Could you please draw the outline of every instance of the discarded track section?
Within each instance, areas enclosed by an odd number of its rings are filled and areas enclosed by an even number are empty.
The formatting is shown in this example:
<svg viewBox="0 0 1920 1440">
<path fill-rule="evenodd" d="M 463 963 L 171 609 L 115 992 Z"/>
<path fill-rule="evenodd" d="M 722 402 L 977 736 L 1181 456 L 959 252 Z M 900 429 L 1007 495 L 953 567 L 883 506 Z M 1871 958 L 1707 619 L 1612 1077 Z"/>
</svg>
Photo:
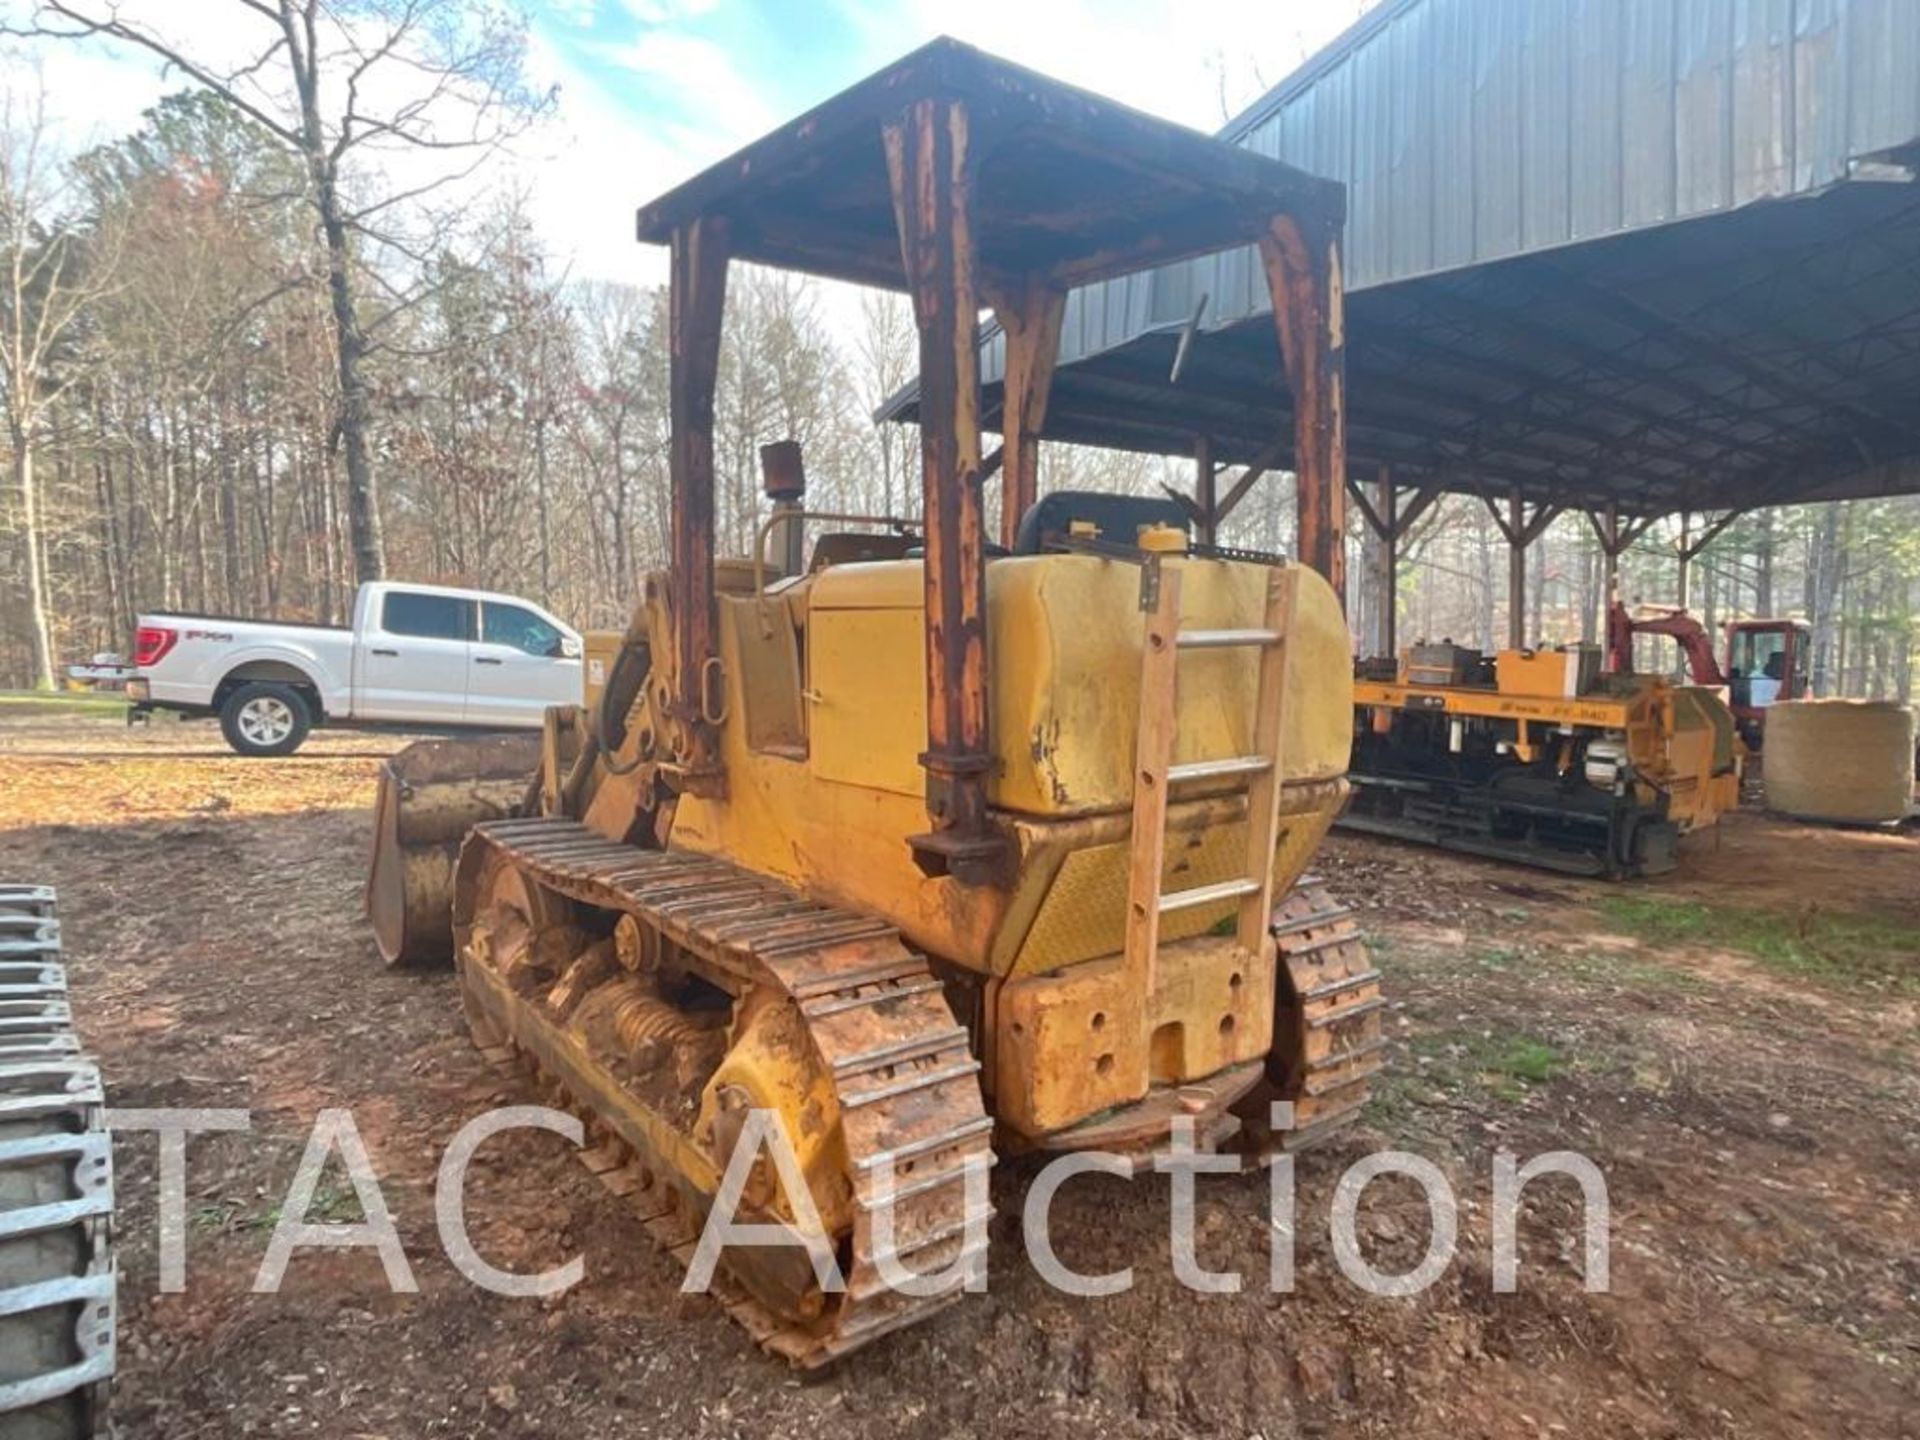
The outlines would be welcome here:
<svg viewBox="0 0 1920 1440">
<path fill-rule="evenodd" d="M 111 1141 L 104 1122 L 104 1092 L 96 1062 L 82 1053 L 72 1020 L 53 888 L 0 882 L 0 1440 L 60 1440 L 106 1435 L 107 1395 L 115 1364 L 115 1276 L 111 1240 L 113 1202 Z"/>
</svg>

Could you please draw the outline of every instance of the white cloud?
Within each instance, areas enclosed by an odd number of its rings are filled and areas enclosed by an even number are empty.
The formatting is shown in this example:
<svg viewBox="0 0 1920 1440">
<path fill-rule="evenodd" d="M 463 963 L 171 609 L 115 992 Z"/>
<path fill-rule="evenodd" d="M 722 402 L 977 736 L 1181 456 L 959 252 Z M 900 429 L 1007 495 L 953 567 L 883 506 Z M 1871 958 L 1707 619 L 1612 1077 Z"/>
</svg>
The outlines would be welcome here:
<svg viewBox="0 0 1920 1440">
<path fill-rule="evenodd" d="M 655 114 L 665 111 L 684 118 L 692 127 L 726 142 L 753 139 L 786 119 L 771 106 L 763 89 L 751 82 L 721 45 L 700 36 L 665 28 L 646 32 L 630 43 L 598 48 L 605 69 L 633 77 L 612 79 L 614 87 L 635 87 L 623 97 L 644 113 Z"/>
<path fill-rule="evenodd" d="M 596 22 L 600 8 L 600 0 L 545 0 L 543 14 L 549 18 L 582 28 L 589 28 Z"/>
<path fill-rule="evenodd" d="M 945 0 L 818 0 L 821 22 L 848 33 L 843 74 L 824 71 L 798 79 L 776 69 L 773 81 L 742 66 L 769 57 L 737 54 L 688 27 L 714 12 L 718 0 L 548 0 L 528 40 L 531 79 L 562 87 L 556 115 L 520 140 L 485 180 L 525 187 L 541 234 L 577 276 L 650 282 L 664 277 L 664 255 L 632 239 L 633 209 L 812 104 L 938 34 L 949 33 L 1009 59 L 1199 128 L 1217 128 L 1224 109 L 1237 109 L 1355 17 L 1360 0 L 1272 0 L 1259 6 L 1233 0 L 979 0 L 962 9 Z M 141 111 L 185 82 L 142 55 L 95 41 L 35 46 L 60 142 L 71 151 L 136 129 Z M 198 51 L 220 55 L 247 40 L 230 7 L 159 0 L 128 0 L 129 13 L 163 19 Z M 633 39 L 613 46 L 584 38 L 616 6 L 646 27 Z M 569 57 L 565 46 L 593 46 L 591 72 Z M 396 185 L 421 164 L 387 158 Z"/>
<path fill-rule="evenodd" d="M 1371 6 L 1358 0 L 1128 0 L 974 0 L 963 8 L 941 0 L 841 0 L 845 13 L 884 60 L 945 33 L 1043 73 L 1202 130 L 1213 131 Z"/>
<path fill-rule="evenodd" d="M 594 48 L 595 68 L 590 75 L 535 30 L 530 38 L 528 64 L 535 80 L 561 86 L 557 116 L 518 146 L 513 168 L 533 192 L 535 221 L 544 237 L 578 277 L 653 284 L 665 278 L 665 251 L 638 243 L 632 235 L 635 208 L 777 125 L 783 118 L 719 45 L 700 37 L 670 30 L 651 31 L 628 43 Z"/>
<path fill-rule="evenodd" d="M 689 156 L 683 140 L 662 127 L 642 124 L 536 32 L 530 39 L 528 62 L 532 76 L 542 85 L 560 85 L 557 114 L 520 142 L 506 169 L 530 190 L 533 221 L 561 264 L 577 277 L 651 284 L 665 279 L 665 252 L 635 241 L 632 217 L 637 206 L 717 156 Z"/>
<path fill-rule="evenodd" d="M 630 42 L 595 48 L 592 74 L 570 62 L 535 31 L 531 58 L 538 76 L 562 83 L 559 117 L 521 162 L 536 197 L 535 215 L 544 234 L 582 276 L 652 282 L 664 277 L 664 254 L 631 239 L 634 207 L 751 141 L 809 105 L 943 32 L 1032 68 L 1204 130 L 1218 129 L 1228 111 L 1237 111 L 1357 16 L 1360 0 L 1292 0 L 1254 7 L 1239 0 L 979 0 L 962 10 L 946 0 L 837 0 L 839 23 L 851 27 L 844 74 L 823 73 L 777 97 L 726 48 L 673 24 L 707 12 L 713 0 L 623 0 L 629 11 L 660 26 Z"/>
<path fill-rule="evenodd" d="M 37 68 L 44 88 L 47 118 L 61 150 L 73 154 L 116 139 L 139 126 L 141 114 L 175 86 L 164 85 L 155 67 L 93 47 L 67 44 L 45 47 L 29 62 L 9 66 L 10 82 L 30 68 Z"/>
<path fill-rule="evenodd" d="M 624 7 L 634 18 L 647 25 L 665 25 L 710 14 L 717 8 L 718 0 L 623 0 Z"/>
</svg>

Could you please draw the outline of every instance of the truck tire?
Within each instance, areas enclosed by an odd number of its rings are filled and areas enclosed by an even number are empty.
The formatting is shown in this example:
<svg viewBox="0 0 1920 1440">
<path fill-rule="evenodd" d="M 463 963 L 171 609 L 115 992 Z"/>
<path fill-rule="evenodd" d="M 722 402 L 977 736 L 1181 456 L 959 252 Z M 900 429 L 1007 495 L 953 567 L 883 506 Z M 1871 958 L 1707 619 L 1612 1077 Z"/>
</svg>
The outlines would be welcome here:
<svg viewBox="0 0 1920 1440">
<path fill-rule="evenodd" d="M 296 688 L 282 683 L 255 681 L 241 684 L 228 695 L 220 708 L 220 723 L 225 740 L 236 753 L 252 757 L 277 757 L 291 754 L 299 748 L 311 729 L 312 717 L 308 702 Z"/>
<path fill-rule="evenodd" d="M 0 1440 L 91 1440 L 106 1433 L 108 1393 L 115 1360 L 115 1280 L 111 1240 L 113 1199 L 110 1138 L 104 1127 L 104 1097 L 97 1066 L 81 1052 L 71 1022 L 51 888 L 0 884 L 0 960 L 16 993 L 0 1032 Z"/>
</svg>

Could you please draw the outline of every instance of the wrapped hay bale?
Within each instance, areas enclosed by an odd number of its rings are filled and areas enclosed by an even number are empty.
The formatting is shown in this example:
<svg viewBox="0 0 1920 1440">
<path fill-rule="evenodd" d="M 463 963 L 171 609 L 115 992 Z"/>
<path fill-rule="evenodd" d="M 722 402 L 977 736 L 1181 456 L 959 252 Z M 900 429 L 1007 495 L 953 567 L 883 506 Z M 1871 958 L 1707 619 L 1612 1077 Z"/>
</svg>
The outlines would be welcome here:
<svg viewBox="0 0 1920 1440">
<path fill-rule="evenodd" d="M 1776 703 L 1766 711 L 1764 773 L 1768 808 L 1794 817 L 1851 824 L 1886 824 L 1905 819 L 1912 807 L 1915 772 L 1915 715 L 1909 708 L 1885 701 L 1816 700 Z"/>
</svg>

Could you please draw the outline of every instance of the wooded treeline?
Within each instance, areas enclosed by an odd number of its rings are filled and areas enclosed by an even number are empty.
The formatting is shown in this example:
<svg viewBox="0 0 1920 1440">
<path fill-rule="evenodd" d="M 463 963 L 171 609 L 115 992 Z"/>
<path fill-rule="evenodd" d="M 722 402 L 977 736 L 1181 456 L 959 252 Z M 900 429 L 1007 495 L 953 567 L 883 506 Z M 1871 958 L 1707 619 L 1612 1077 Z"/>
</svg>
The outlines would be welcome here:
<svg viewBox="0 0 1920 1440">
<path fill-rule="evenodd" d="M 16 467 L 0 506 L 0 687 L 34 683 L 29 560 L 43 567 L 53 654 L 61 667 L 101 649 L 125 650 L 137 611 L 160 608 L 341 620 L 350 604 L 356 570 L 326 252 L 294 157 L 252 119 L 203 89 L 161 103 L 139 133 L 69 161 L 59 186 L 5 188 L 17 205 L 47 194 L 44 212 L 8 216 L 11 274 L 0 331 L 30 329 L 51 285 L 76 305 L 37 381 L 32 514 Z M 508 193 L 476 206 L 425 249 L 359 257 L 376 275 L 362 288 L 363 374 L 387 575 L 528 594 L 580 625 L 623 624 L 640 572 L 664 562 L 667 524 L 665 296 L 656 289 L 572 280 L 545 250 L 521 200 Z M 731 283 L 715 441 L 721 551 L 748 554 L 759 517 L 758 447 L 788 436 L 803 442 L 814 507 L 875 513 L 917 513 L 917 435 L 870 416 L 915 370 L 913 331 L 902 301 L 739 267 Z M 1920 502 L 1899 500 L 1756 512 L 1729 526 L 1693 565 L 1692 605 L 1711 628 L 1732 614 L 1803 613 L 1815 626 L 1817 683 L 1823 693 L 1912 697 L 1915 612 L 1920 606 Z M 1401 544 L 1400 635 L 1496 646 L 1506 633 L 1505 540 L 1477 498 L 1448 497 Z M 1602 598 L 1599 544 L 1581 516 L 1562 516 L 1532 549 L 1527 633 L 1548 640 L 1596 635 Z M 1042 484 L 1142 491 L 1191 480 L 1185 463 L 1047 446 Z M 1283 476 L 1259 485 L 1223 529 L 1223 542 L 1290 549 L 1293 509 Z M 1675 527 L 1656 527 L 1623 560 L 1624 597 L 1667 602 L 1676 594 Z M 1353 522 L 1355 628 L 1367 634 L 1363 525 Z M 4 437 L 17 460 L 23 431 Z"/>
<path fill-rule="evenodd" d="M 340 619 L 356 582 L 337 404 L 338 374 L 320 254 L 287 157 L 223 102 L 198 90 L 164 101 L 140 133 L 72 162 L 69 210 L 35 219 L 24 252 L 71 241 L 72 262 L 102 271 L 49 367 L 37 440 L 39 515 L 31 528 L 16 483 L 1 510 L 9 593 L 0 651 L 0 684 L 28 684 L 32 667 L 25 585 L 30 527 L 45 562 L 56 654 L 67 662 L 101 648 L 122 648 L 139 609 L 174 608 Z M 374 463 L 379 473 L 387 572 L 412 579 L 479 584 L 529 594 L 586 624 L 622 620 L 638 573 L 665 557 L 665 296 L 654 289 L 572 282 L 552 269 L 517 198 L 503 195 L 404 276 L 388 275 L 364 310 Z M 851 348 L 831 339 L 818 291 L 792 278 L 746 270 L 734 284 L 718 432 L 722 546 L 744 552 L 754 531 L 759 443 L 791 434 L 805 442 L 817 501 L 838 508 L 899 509 L 910 434 L 876 432 L 865 412 L 912 371 L 912 333 L 902 308 L 879 296 L 862 306 Z"/>
</svg>

